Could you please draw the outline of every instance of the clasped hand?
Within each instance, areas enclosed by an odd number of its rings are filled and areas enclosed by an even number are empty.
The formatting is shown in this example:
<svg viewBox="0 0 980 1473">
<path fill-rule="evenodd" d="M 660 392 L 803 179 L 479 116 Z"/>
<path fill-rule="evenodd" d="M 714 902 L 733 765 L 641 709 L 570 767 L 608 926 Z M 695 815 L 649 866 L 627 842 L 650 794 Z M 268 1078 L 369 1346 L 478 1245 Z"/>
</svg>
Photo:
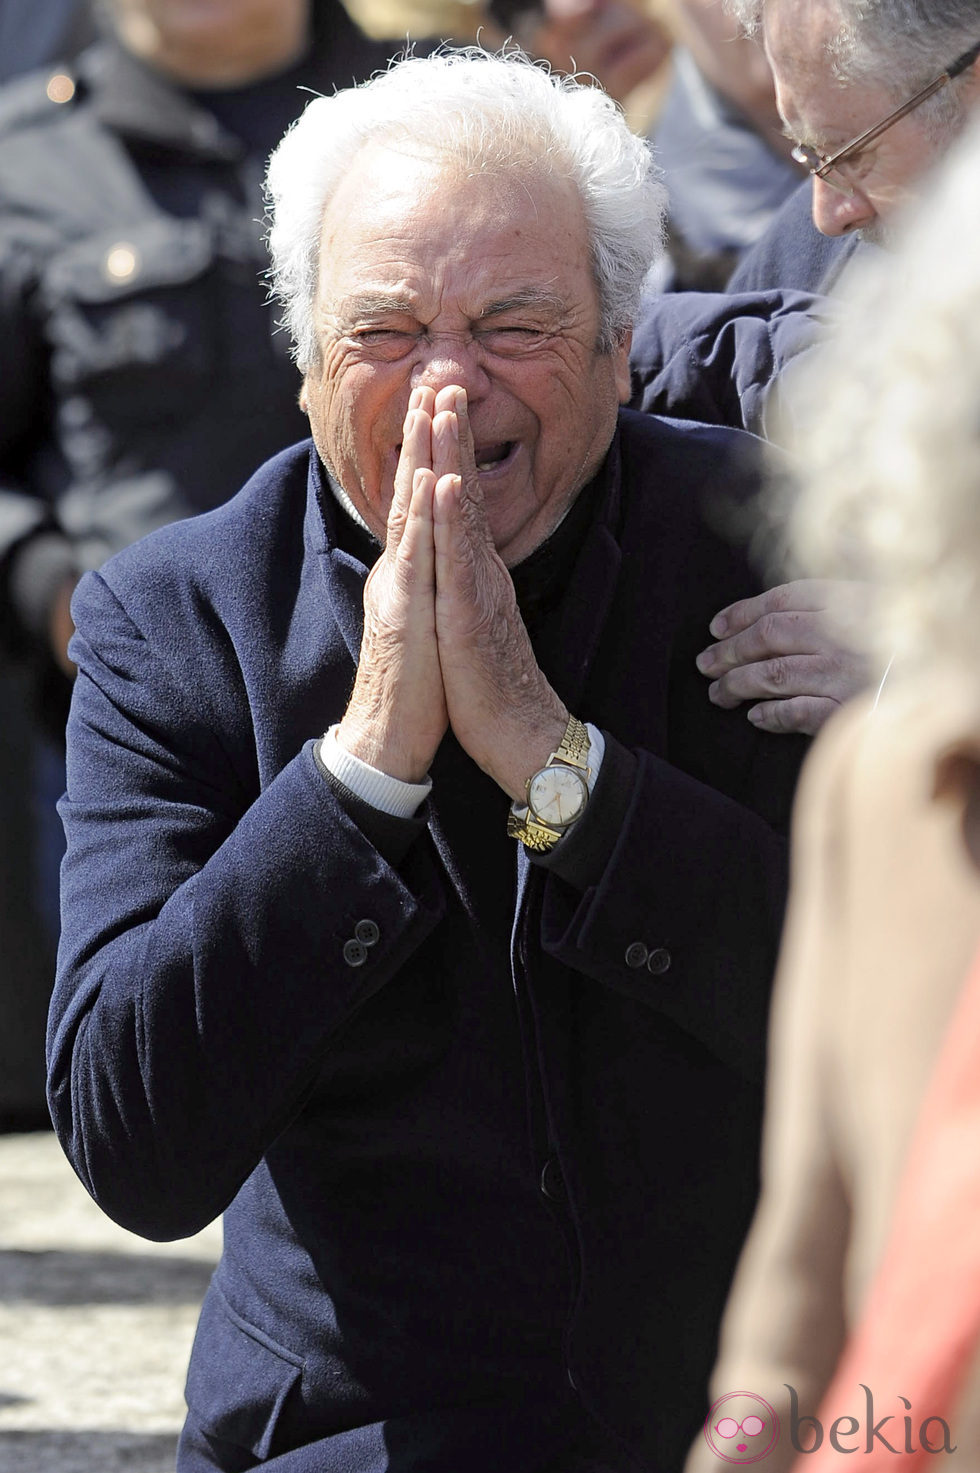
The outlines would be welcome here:
<svg viewBox="0 0 980 1473">
<path fill-rule="evenodd" d="M 384 550 L 367 578 L 364 595 L 364 632 L 354 690 L 337 738 L 349 752 L 390 776 L 421 782 L 449 725 L 463 748 L 513 798 L 523 797 L 526 780 L 560 743 L 569 713 L 540 670 L 519 612 L 512 580 L 494 546 L 476 466 L 464 389 L 451 384 L 435 393 L 429 386 L 414 389 L 406 416 Z"/>
</svg>

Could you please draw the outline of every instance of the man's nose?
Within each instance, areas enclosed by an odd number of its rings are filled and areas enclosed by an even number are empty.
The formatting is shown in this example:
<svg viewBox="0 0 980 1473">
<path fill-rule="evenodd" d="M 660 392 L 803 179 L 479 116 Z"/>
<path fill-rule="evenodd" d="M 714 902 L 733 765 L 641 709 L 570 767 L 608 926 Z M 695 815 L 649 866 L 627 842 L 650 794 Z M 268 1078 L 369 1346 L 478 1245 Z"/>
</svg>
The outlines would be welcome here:
<svg viewBox="0 0 980 1473">
<path fill-rule="evenodd" d="M 421 340 L 412 374 L 412 388 L 420 385 L 433 388 L 436 392 L 449 385 L 456 384 L 465 389 L 469 403 L 475 403 L 489 391 L 490 381 L 479 345 L 469 335 L 444 333 L 425 337 Z"/>
<path fill-rule="evenodd" d="M 814 175 L 812 182 L 812 218 L 817 229 L 826 236 L 838 237 L 869 226 L 876 218 L 876 211 L 866 198 L 858 192 L 849 197 Z"/>
</svg>

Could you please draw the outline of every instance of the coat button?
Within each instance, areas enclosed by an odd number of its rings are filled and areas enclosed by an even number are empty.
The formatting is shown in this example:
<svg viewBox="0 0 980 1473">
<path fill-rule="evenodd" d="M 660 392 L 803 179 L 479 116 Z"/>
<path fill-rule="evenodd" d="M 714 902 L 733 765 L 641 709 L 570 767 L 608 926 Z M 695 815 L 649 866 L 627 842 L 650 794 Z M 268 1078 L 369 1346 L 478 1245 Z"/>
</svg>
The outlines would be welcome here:
<svg viewBox="0 0 980 1473">
<path fill-rule="evenodd" d="M 671 954 L 666 948 L 656 948 L 650 952 L 646 963 L 648 971 L 652 974 L 656 975 L 665 973 L 671 965 Z"/>
<path fill-rule="evenodd" d="M 356 925 L 354 931 L 355 938 L 366 947 L 370 947 L 376 944 L 380 936 L 380 930 L 376 922 L 370 919 L 362 919 Z"/>
<path fill-rule="evenodd" d="M 343 957 L 346 964 L 351 967 L 358 967 L 364 964 L 367 958 L 367 947 L 355 938 L 350 938 L 343 945 Z"/>
<path fill-rule="evenodd" d="M 545 1162 L 541 1172 L 540 1181 L 540 1190 L 545 1197 L 553 1201 L 563 1201 L 565 1193 L 564 1180 L 558 1162 L 552 1157 Z"/>
<path fill-rule="evenodd" d="M 625 954 L 625 961 L 628 968 L 637 969 L 643 967 L 647 962 L 649 954 L 647 946 L 641 941 L 635 941 L 627 947 Z"/>
</svg>

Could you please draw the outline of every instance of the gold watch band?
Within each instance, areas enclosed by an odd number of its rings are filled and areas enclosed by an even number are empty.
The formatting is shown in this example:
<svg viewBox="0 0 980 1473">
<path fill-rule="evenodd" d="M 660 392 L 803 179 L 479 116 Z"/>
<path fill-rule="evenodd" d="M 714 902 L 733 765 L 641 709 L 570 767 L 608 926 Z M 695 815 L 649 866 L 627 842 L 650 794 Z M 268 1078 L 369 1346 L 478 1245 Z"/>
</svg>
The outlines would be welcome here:
<svg viewBox="0 0 980 1473">
<path fill-rule="evenodd" d="M 584 723 L 570 715 L 559 747 L 551 755 L 549 763 L 559 760 L 576 767 L 586 769 L 591 744 L 587 728 Z"/>
<path fill-rule="evenodd" d="M 523 843 L 526 848 L 541 853 L 551 850 L 565 831 L 554 828 L 535 817 L 528 805 L 515 802 L 508 813 L 507 834 Z M 559 762 L 575 768 L 588 779 L 590 770 L 587 764 L 591 743 L 586 725 L 570 714 L 560 745 L 549 757 L 545 767 L 549 767 Z"/>
<path fill-rule="evenodd" d="M 519 840 L 529 849 L 536 852 L 548 852 L 561 836 L 559 832 L 537 821 L 526 806 L 514 804 L 509 811 L 507 821 L 507 835 Z"/>
</svg>

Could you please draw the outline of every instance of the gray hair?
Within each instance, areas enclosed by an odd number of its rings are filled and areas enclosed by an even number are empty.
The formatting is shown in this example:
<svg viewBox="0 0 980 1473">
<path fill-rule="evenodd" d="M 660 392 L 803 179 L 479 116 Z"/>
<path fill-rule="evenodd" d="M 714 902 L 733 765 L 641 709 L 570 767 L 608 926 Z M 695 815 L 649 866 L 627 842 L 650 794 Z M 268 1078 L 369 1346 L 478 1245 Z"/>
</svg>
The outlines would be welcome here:
<svg viewBox="0 0 980 1473">
<path fill-rule="evenodd" d="M 797 572 L 866 580 L 875 592 L 871 616 L 853 631 L 883 666 L 894 654 L 906 669 L 951 662 L 980 696 L 980 257 L 975 244 L 980 236 L 980 123 L 972 125 L 942 168 L 937 184 L 893 255 L 867 265 L 848 290 L 843 321 L 828 344 L 813 355 L 812 379 L 796 386 L 816 409 L 796 429 L 800 490 L 788 516 Z"/>
<path fill-rule="evenodd" d="M 646 142 L 632 135 L 617 105 L 597 87 L 553 74 L 514 48 L 494 55 L 473 47 L 393 61 L 389 70 L 358 87 L 312 101 L 272 155 L 266 184 L 272 223 L 269 236 L 273 295 L 282 303 L 298 366 L 306 372 L 319 360 L 313 310 L 319 267 L 319 240 L 324 210 L 355 153 L 367 142 L 391 140 L 433 146 L 436 156 L 476 171 L 526 166 L 546 169 L 571 180 L 579 190 L 589 231 L 593 269 L 600 305 L 600 351 L 610 351 L 633 325 L 646 272 L 662 250 L 666 193 Z"/>
<path fill-rule="evenodd" d="M 829 32 L 825 53 L 830 75 L 841 84 L 873 80 L 892 92 L 899 103 L 937 76 L 980 38 L 980 17 L 975 0 L 826 0 L 829 12 L 836 15 L 840 24 Z M 963 118 L 956 82 L 923 104 L 922 116 L 940 129 L 951 127 Z M 798 0 L 726 0 L 727 7 L 747 34 L 760 32 L 767 5 L 793 3 Z"/>
</svg>

